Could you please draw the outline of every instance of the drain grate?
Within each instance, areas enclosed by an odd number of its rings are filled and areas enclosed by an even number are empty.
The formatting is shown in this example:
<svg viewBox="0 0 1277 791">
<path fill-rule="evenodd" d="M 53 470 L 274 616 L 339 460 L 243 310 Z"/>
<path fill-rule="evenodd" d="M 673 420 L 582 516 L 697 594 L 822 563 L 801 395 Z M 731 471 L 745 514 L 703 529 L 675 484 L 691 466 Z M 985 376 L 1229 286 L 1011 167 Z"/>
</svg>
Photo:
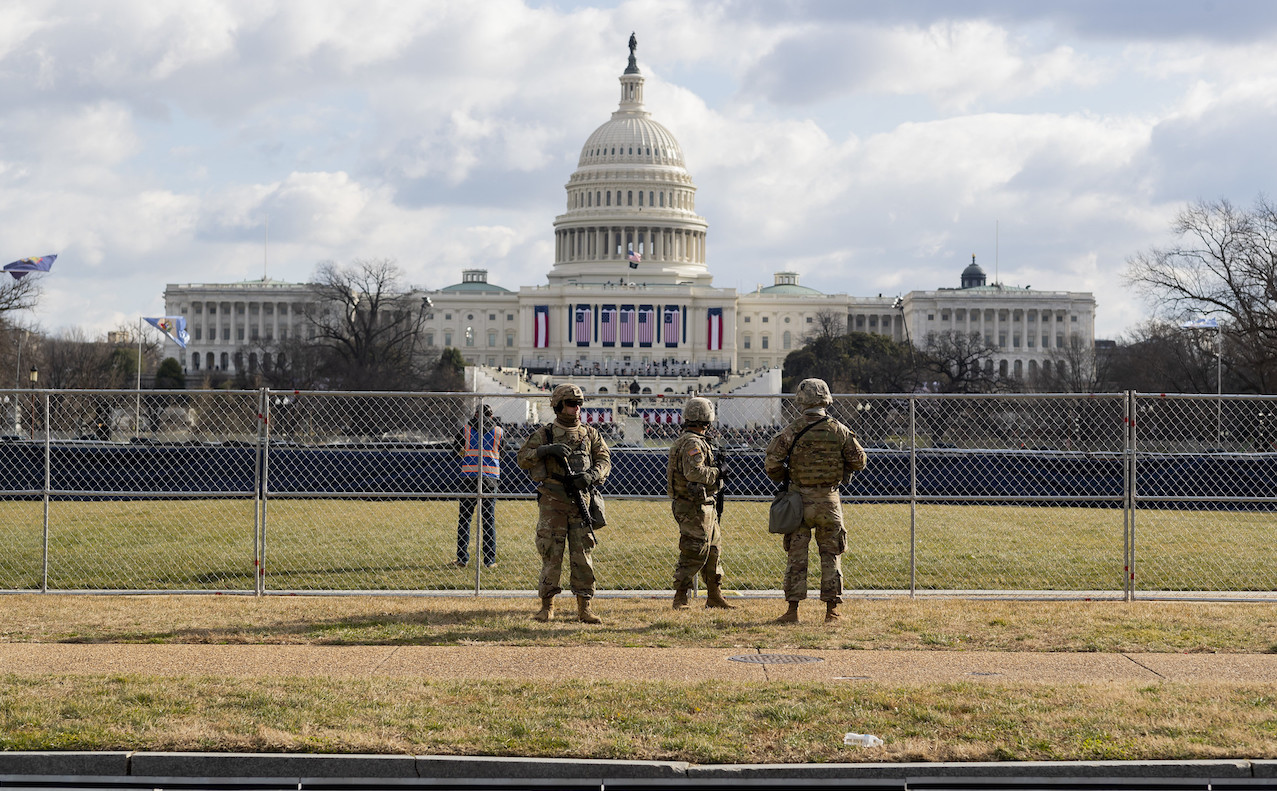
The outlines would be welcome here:
<svg viewBox="0 0 1277 791">
<path fill-rule="evenodd" d="M 809 656 L 786 654 L 750 654 L 729 657 L 729 661 L 758 664 L 797 664 L 817 662 L 824 662 L 822 658 Z"/>
</svg>

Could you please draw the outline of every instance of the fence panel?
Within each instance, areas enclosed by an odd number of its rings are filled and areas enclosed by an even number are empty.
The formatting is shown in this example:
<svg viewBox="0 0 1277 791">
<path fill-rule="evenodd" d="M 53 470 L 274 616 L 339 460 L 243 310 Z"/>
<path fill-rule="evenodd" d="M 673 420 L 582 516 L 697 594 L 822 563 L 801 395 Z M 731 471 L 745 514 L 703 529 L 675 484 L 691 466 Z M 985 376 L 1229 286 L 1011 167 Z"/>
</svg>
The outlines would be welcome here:
<svg viewBox="0 0 1277 791">
<path fill-rule="evenodd" d="M 502 568 L 481 571 L 481 563 L 456 568 L 459 507 L 474 506 L 476 478 L 463 476 L 457 450 L 463 428 L 481 400 L 472 394 L 270 393 L 266 394 L 270 432 L 266 477 L 268 495 L 264 523 L 264 584 L 267 591 L 352 591 L 475 590 L 479 573 L 484 587 L 501 584 Z M 471 530 L 469 548 L 483 531 Z M 504 523 L 517 508 L 501 514 Z"/>
<path fill-rule="evenodd" d="M 48 587 L 60 590 L 213 591 L 253 591 L 255 556 L 258 406 L 258 392 L 206 392 L 62 391 L 40 394 L 49 404 L 49 540 Z"/>
<path fill-rule="evenodd" d="M 916 527 L 917 589 L 1011 595 L 1054 594 L 1116 597 L 1124 595 L 1123 554 L 1124 395 L 1078 396 L 1004 395 L 992 396 L 922 395 L 914 397 L 918 434 L 915 451 L 917 510 Z"/>
<path fill-rule="evenodd" d="M 1136 447 L 1134 562 L 1135 595 L 1141 598 L 1240 597 L 1271 596 L 1277 589 L 1277 546 L 1272 539 L 1272 529 L 1277 513 L 1277 454 L 1272 423 L 1277 409 L 1277 398 L 1264 396 L 1135 395 Z"/>
<path fill-rule="evenodd" d="M 252 592 L 530 592 L 538 580 L 535 486 L 514 461 L 522 442 L 552 418 L 546 391 L 514 395 L 272 392 L 0 391 L 0 590 Z M 842 492 L 849 547 L 842 564 L 848 594 L 1124 596 L 1125 541 L 1131 541 L 1137 597 L 1271 598 L 1277 587 L 1277 554 L 1270 536 L 1277 499 L 1276 397 L 1061 395 L 916 395 L 839 395 L 829 411 L 857 432 L 871 462 Z M 611 449 L 613 471 L 604 488 L 610 525 L 597 531 L 596 570 L 599 590 L 621 594 L 670 589 L 679 533 L 665 492 L 668 449 L 679 434 L 687 392 L 609 394 L 588 386 L 584 420 L 599 427 Z M 719 416 L 715 440 L 727 449 L 730 477 L 722 530 L 725 587 L 745 593 L 777 595 L 786 564 L 780 538 L 766 532 L 767 506 L 775 486 L 763 471 L 766 444 L 797 415 L 790 396 L 711 395 Z M 504 430 L 500 484 L 493 492 L 464 472 L 458 451 L 467 423 L 482 404 L 490 408 Z M 495 516 L 495 552 L 485 552 L 481 517 L 489 503 Z M 811 588 L 819 566 L 813 547 Z"/>
</svg>

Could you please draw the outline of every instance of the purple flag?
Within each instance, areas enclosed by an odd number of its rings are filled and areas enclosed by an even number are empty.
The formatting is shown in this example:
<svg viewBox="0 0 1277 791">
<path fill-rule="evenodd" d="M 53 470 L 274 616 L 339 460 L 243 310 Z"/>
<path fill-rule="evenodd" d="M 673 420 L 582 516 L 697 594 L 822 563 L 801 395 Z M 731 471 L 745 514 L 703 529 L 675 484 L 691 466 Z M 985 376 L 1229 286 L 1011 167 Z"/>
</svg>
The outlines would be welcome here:
<svg viewBox="0 0 1277 791">
<path fill-rule="evenodd" d="M 15 279 L 19 279 L 32 272 L 49 272 L 57 254 L 42 256 L 22 259 L 3 266 L 3 270 L 10 273 Z"/>
</svg>

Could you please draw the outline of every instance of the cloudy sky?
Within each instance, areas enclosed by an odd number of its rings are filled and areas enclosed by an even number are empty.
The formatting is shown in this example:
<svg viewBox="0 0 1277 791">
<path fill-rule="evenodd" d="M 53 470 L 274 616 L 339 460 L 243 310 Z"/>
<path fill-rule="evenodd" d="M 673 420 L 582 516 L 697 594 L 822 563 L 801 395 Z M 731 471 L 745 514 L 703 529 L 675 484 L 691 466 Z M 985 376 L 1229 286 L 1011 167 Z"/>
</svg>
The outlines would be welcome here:
<svg viewBox="0 0 1277 791">
<path fill-rule="evenodd" d="M 77 325 L 92 334 L 162 312 L 164 284 L 269 278 L 304 281 L 324 259 L 395 258 L 411 284 L 437 288 L 457 281 L 462 267 L 486 267 L 507 288 L 542 283 L 552 261 L 552 224 L 585 138 L 615 110 L 630 31 L 636 31 L 649 111 L 680 139 L 710 231 L 709 251 L 717 285 L 751 290 L 781 268 L 800 271 L 805 285 L 864 296 L 955 285 L 971 255 L 1006 284 L 1095 292 L 1100 336 L 1116 337 L 1146 313 L 1119 280 L 1127 256 L 1169 239 L 1169 221 L 1185 202 L 1224 197 L 1245 205 L 1270 189 L 1277 166 L 1277 3 L 1236 1 L 914 2 L 651 0 L 620 2 L 417 0 L 81 1 L 10 0 L 0 6 L 0 258 L 60 254 L 31 321 L 52 332 Z"/>
</svg>

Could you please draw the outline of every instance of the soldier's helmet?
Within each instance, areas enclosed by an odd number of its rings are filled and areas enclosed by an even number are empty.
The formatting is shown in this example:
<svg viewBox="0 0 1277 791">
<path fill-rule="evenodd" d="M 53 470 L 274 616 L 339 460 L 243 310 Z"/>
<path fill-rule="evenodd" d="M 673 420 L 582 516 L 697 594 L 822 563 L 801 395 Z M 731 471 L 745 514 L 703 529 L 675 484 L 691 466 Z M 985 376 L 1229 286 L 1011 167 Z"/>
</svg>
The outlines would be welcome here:
<svg viewBox="0 0 1277 791">
<path fill-rule="evenodd" d="M 798 386 L 795 397 L 796 405 L 800 410 L 804 410 L 832 405 L 832 397 L 826 382 L 816 378 L 810 378 L 802 381 Z"/>
<path fill-rule="evenodd" d="M 557 386 L 552 392 L 550 401 L 552 409 L 557 413 L 560 409 L 563 401 L 568 400 L 584 401 L 583 392 L 576 384 L 566 383 Z"/>
<path fill-rule="evenodd" d="M 709 424 L 715 420 L 714 404 L 706 398 L 696 397 L 691 399 L 685 404 L 682 415 L 685 424 L 698 423 Z"/>
</svg>

